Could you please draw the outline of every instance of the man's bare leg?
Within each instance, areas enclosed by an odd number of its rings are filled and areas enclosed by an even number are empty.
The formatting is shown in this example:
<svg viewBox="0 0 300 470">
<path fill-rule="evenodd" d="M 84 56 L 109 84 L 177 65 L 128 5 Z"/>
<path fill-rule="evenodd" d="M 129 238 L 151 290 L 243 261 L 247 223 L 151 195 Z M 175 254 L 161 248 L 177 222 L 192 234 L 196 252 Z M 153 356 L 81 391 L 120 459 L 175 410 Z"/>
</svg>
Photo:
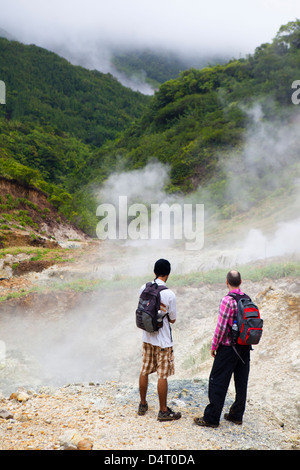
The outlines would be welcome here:
<svg viewBox="0 0 300 470">
<path fill-rule="evenodd" d="M 159 378 L 158 380 L 157 387 L 158 395 L 159 397 L 160 411 L 165 412 L 167 411 L 167 402 L 168 384 L 167 379 L 163 379 Z"/>
<path fill-rule="evenodd" d="M 148 386 L 148 375 L 144 375 L 140 374 L 139 381 L 139 387 L 141 404 L 145 405 L 147 403 L 146 399 Z"/>
</svg>

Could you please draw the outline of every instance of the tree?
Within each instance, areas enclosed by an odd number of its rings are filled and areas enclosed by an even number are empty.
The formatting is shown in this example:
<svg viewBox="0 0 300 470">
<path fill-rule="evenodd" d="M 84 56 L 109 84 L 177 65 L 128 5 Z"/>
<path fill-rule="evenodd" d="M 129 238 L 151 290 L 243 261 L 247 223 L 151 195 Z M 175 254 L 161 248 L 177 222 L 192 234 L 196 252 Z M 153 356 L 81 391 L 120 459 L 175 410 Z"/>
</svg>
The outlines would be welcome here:
<svg viewBox="0 0 300 470">
<path fill-rule="evenodd" d="M 280 47 L 287 48 L 285 49 L 291 48 L 300 49 L 300 20 L 296 19 L 296 21 L 289 22 L 285 25 L 281 26 L 276 36 L 275 40 L 276 44 Z"/>
</svg>

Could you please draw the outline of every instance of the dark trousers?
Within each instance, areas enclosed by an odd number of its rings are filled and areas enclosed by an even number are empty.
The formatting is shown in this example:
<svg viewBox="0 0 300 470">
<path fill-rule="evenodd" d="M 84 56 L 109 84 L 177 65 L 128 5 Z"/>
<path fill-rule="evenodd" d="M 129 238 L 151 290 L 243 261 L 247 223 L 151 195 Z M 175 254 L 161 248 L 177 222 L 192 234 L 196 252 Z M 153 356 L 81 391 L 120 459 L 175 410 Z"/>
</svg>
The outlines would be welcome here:
<svg viewBox="0 0 300 470">
<path fill-rule="evenodd" d="M 244 363 L 240 359 L 232 347 L 220 345 L 217 351 L 209 379 L 209 388 L 208 393 L 209 403 L 205 409 L 204 416 L 204 420 L 211 424 L 219 424 L 221 414 L 230 382 L 233 373 L 234 376 L 235 390 L 235 401 L 230 408 L 230 415 L 238 420 L 242 420 L 243 415 L 246 405 L 247 387 L 250 365 L 250 346 L 243 346 L 237 345 L 236 348 Z"/>
</svg>

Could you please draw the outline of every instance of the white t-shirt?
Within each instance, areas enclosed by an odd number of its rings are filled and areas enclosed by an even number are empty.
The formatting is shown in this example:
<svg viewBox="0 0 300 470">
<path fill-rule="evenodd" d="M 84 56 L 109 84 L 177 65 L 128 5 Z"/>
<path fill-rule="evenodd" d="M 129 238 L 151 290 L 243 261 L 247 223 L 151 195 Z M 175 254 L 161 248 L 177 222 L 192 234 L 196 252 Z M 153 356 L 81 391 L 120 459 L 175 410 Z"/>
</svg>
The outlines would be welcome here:
<svg viewBox="0 0 300 470">
<path fill-rule="evenodd" d="M 172 347 L 173 345 L 171 330 L 171 325 L 169 321 L 167 315 L 163 319 L 163 326 L 156 332 L 150 333 L 143 330 L 143 342 L 153 344 L 151 345 L 162 347 L 160 348 Z M 160 292 L 161 300 L 161 310 L 168 313 L 170 320 L 176 320 L 177 315 L 176 306 L 176 297 L 173 291 L 169 289 L 165 289 Z M 155 282 L 159 285 L 167 285 L 160 279 L 156 279 Z M 145 285 L 143 285 L 140 290 L 140 294 L 145 288 Z"/>
</svg>

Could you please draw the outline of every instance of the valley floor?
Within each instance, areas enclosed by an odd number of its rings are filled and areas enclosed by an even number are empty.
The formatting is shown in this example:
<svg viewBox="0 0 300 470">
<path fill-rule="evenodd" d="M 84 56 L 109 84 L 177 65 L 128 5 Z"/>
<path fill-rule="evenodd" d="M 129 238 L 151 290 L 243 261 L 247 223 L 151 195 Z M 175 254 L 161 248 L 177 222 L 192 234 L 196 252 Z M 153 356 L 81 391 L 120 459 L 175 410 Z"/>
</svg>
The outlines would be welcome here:
<svg viewBox="0 0 300 470">
<path fill-rule="evenodd" d="M 152 256 L 160 257 L 161 251 L 141 251 L 133 264 L 131 248 L 84 242 L 69 247 L 56 263 L 39 272 L 27 270 L 0 283 L 1 341 L 6 347 L 6 356 L 0 367 L 0 450 L 87 448 L 97 450 L 236 450 L 300 450 L 299 404 L 300 346 L 299 342 L 300 280 L 298 276 L 256 281 L 244 279 L 244 289 L 259 304 L 264 322 L 263 340 L 252 353 L 247 406 L 242 427 L 222 420 L 218 429 L 200 428 L 193 423 L 193 418 L 201 415 L 207 403 L 207 384 L 212 361 L 209 351 L 220 298 L 227 292 L 223 282 L 209 283 L 201 282 L 191 285 L 185 281 L 184 262 L 179 258 L 173 272 L 183 274 L 172 287 L 176 294 L 178 306 L 178 320 L 173 327 L 176 373 L 169 381 L 169 406 L 182 412 L 182 418 L 178 422 L 162 423 L 157 421 L 158 403 L 156 391 L 156 375 L 151 376 L 149 391 L 149 410 L 145 417 L 137 416 L 141 337 L 132 320 L 142 276 L 151 274 Z M 224 410 L 232 403 L 234 390 L 231 384 Z M 197 260 L 195 256 L 189 258 L 191 272 L 197 271 Z M 175 253 L 169 252 L 167 256 L 175 259 Z M 227 264 L 222 254 L 221 261 Z"/>
</svg>

